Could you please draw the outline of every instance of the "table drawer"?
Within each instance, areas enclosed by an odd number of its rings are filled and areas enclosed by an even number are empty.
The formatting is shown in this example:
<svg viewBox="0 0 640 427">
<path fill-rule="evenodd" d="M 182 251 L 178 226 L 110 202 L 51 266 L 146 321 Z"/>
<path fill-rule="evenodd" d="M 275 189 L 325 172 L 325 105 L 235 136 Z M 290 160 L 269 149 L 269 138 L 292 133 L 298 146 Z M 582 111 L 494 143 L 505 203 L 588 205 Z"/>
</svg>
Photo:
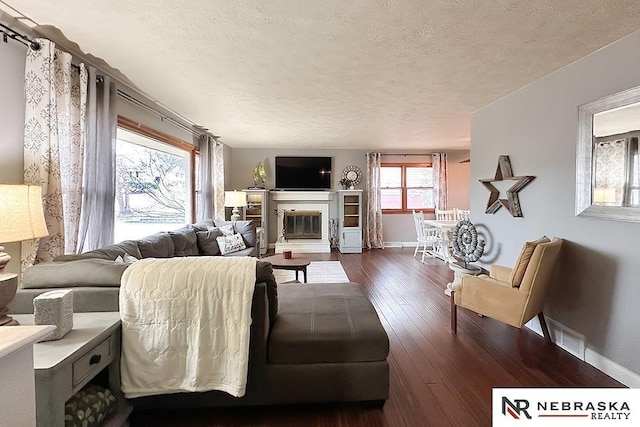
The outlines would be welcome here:
<svg viewBox="0 0 640 427">
<path fill-rule="evenodd" d="M 93 377 L 113 360 L 112 341 L 113 337 L 110 336 L 90 350 L 72 365 L 73 379 L 73 386 L 75 387 L 85 379 Z"/>
</svg>

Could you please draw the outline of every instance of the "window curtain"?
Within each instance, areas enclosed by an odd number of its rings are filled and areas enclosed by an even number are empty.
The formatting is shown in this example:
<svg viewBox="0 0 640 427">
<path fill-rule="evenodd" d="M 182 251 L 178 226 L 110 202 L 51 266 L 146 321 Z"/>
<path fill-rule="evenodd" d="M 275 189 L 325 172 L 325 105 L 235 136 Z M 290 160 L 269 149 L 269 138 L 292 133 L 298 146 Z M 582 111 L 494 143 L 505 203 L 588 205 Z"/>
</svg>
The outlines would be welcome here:
<svg viewBox="0 0 640 427">
<path fill-rule="evenodd" d="M 107 76 L 98 76 L 95 67 L 89 67 L 88 75 L 87 125 L 84 167 L 84 189 L 80 227 L 78 251 L 82 252 L 113 244 L 114 234 L 115 204 L 115 151 L 117 128 L 116 99 L 117 99 L 116 84 Z"/>
<path fill-rule="evenodd" d="M 85 133 L 87 87 L 87 72 L 84 66 L 74 67 L 71 62 L 71 55 L 56 49 L 53 42 L 43 39 L 36 39 L 42 48 L 35 50 L 28 48 L 25 69 L 25 94 L 24 183 L 42 186 L 43 205 L 49 236 L 35 242 L 23 244 L 22 253 L 22 269 L 36 262 L 49 261 L 60 254 L 76 252 L 82 200 L 83 156 Z"/>
<path fill-rule="evenodd" d="M 374 248 L 384 248 L 383 237 L 382 214 L 381 191 L 380 175 L 381 161 L 381 157 L 380 153 L 366 153 L 367 164 L 366 189 L 367 197 L 366 204 L 364 238 L 364 246 L 369 249 Z"/>
<path fill-rule="evenodd" d="M 434 189 L 434 207 L 438 210 L 446 210 L 448 202 L 447 199 L 447 153 L 433 153 L 432 156 L 433 183 Z"/>
<path fill-rule="evenodd" d="M 199 188 L 197 208 L 197 220 L 201 220 L 213 218 L 225 219 L 224 200 L 224 171 L 223 144 L 209 135 L 203 135 L 200 140 L 199 148 L 200 154 L 199 161 L 198 180 Z"/>
</svg>

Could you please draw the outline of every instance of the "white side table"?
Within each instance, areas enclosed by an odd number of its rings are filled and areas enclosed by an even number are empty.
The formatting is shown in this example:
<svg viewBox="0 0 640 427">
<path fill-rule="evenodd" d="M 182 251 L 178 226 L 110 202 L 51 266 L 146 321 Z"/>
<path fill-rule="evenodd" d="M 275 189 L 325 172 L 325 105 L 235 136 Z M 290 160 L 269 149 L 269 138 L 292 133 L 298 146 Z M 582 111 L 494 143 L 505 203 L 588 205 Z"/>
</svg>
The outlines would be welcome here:
<svg viewBox="0 0 640 427">
<path fill-rule="evenodd" d="M 457 263 L 451 262 L 448 267 L 454 272 L 454 278 L 452 282 L 448 283 L 444 291 L 445 295 L 450 296 L 453 286 L 457 284 L 461 283 L 462 276 L 468 274 L 476 276 L 480 274 L 482 270 L 480 267 L 469 264 L 467 265 L 467 269 Z"/>
<path fill-rule="evenodd" d="M 53 332 L 54 326 L 45 326 L 6 326 L 0 328 L 0 376 L 2 385 L 0 389 L 0 424 L 10 426 L 36 426 L 36 397 L 34 375 L 33 345 Z"/>
<path fill-rule="evenodd" d="M 117 412 L 106 419 L 103 425 L 126 425 L 127 418 L 132 408 L 124 399 L 120 389 L 120 318 L 118 312 L 97 312 L 93 313 L 75 313 L 73 328 L 69 333 L 59 340 L 38 343 L 33 346 L 33 367 L 35 371 L 36 403 L 37 427 L 64 427 L 65 402 L 104 369 L 108 370 L 109 387 L 118 400 Z M 33 324 L 33 315 L 13 315 L 23 325 Z"/>
</svg>

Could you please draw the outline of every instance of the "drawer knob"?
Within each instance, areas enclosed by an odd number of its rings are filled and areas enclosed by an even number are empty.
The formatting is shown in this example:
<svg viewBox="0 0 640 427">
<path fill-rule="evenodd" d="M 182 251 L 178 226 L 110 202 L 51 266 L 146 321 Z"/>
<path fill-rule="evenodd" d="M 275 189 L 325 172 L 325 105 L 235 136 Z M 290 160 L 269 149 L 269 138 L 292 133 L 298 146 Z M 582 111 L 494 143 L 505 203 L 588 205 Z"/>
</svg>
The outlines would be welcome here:
<svg viewBox="0 0 640 427">
<path fill-rule="evenodd" d="M 89 362 L 90 365 L 98 364 L 99 363 L 101 359 L 101 355 L 99 354 L 94 354 L 96 355 L 92 355 Z"/>
</svg>

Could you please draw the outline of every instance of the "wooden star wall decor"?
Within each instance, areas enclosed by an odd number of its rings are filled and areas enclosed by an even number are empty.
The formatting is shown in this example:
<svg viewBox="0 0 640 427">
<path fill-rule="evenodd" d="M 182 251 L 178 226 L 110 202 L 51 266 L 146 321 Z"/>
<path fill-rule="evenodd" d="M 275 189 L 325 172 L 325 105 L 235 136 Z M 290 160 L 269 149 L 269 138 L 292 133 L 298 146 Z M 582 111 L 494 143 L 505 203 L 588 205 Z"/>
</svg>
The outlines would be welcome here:
<svg viewBox="0 0 640 427">
<path fill-rule="evenodd" d="M 513 176 L 510 160 L 508 155 L 499 155 L 498 164 L 494 179 L 481 179 L 480 182 L 489 190 L 490 194 L 485 213 L 492 214 L 499 210 L 503 206 L 508 210 L 513 217 L 523 217 L 519 200 L 518 193 L 534 179 L 534 176 Z M 498 181 L 504 181 L 509 180 L 516 182 L 506 191 L 507 199 L 499 199 L 500 192 L 492 183 Z"/>
</svg>

